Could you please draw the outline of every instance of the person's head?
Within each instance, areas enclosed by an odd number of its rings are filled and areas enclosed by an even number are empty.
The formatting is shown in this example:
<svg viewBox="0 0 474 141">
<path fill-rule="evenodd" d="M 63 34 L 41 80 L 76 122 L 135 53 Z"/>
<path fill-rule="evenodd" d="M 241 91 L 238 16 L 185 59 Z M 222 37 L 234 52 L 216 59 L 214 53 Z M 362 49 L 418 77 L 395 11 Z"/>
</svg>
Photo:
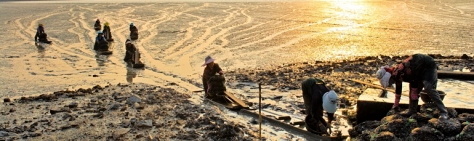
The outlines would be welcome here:
<svg viewBox="0 0 474 141">
<path fill-rule="evenodd" d="M 41 23 L 37 25 L 40 27 L 43 27 L 43 24 Z"/>
<path fill-rule="evenodd" d="M 105 26 L 109 26 L 109 23 L 107 22 L 104 23 Z"/>
<path fill-rule="evenodd" d="M 216 59 L 211 58 L 213 57 L 208 56 L 205 58 L 205 62 L 202 66 L 212 67 L 214 64 L 214 60 Z"/>
<path fill-rule="evenodd" d="M 96 21 L 100 21 L 100 19 L 98 17 Z"/>
<path fill-rule="evenodd" d="M 130 26 L 134 26 L 134 23 L 132 22 L 131 21 Z"/>
<path fill-rule="evenodd" d="M 392 70 L 395 68 L 391 68 L 388 66 L 384 66 L 382 67 L 377 71 L 376 76 L 377 74 L 377 79 L 379 79 L 380 84 L 385 88 L 389 86 L 390 84 L 390 79 L 392 75 L 390 71 L 388 70 Z"/>
<path fill-rule="evenodd" d="M 103 32 L 102 31 L 98 31 L 98 35 L 101 36 L 103 35 Z"/>
<path fill-rule="evenodd" d="M 330 90 L 330 91 L 325 93 L 323 96 L 323 108 L 327 113 L 334 114 L 337 110 L 338 106 L 337 105 L 338 101 L 338 97 L 334 90 Z"/>
<path fill-rule="evenodd" d="M 126 44 L 131 44 L 131 40 L 129 39 L 127 39 L 126 42 Z"/>
</svg>

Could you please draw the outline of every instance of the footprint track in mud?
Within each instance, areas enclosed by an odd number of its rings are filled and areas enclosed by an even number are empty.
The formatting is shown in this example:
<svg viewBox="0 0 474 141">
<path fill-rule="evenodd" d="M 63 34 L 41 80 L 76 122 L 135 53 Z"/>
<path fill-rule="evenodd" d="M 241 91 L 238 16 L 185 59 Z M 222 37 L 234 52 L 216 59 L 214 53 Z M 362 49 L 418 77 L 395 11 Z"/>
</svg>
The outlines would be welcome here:
<svg viewBox="0 0 474 141">
<path fill-rule="evenodd" d="M 129 69 L 123 59 L 125 51 L 124 42 L 129 37 L 128 26 L 131 21 L 139 26 L 140 37 L 135 43 L 140 50 L 146 67 L 136 79 L 141 80 L 151 78 L 153 83 L 169 83 L 178 82 L 180 87 L 199 87 L 195 84 L 200 82 L 199 73 L 204 69 L 199 66 L 206 55 L 211 55 L 217 59 L 224 69 L 240 65 L 251 66 L 257 61 L 264 62 L 270 52 L 285 50 L 299 45 L 298 43 L 314 38 L 323 38 L 322 35 L 328 34 L 332 37 L 341 34 L 353 36 L 364 36 L 366 33 L 344 33 L 344 30 L 351 30 L 351 28 L 362 30 L 367 26 L 385 20 L 381 27 L 386 23 L 393 23 L 392 19 L 398 20 L 405 19 L 415 19 L 419 16 L 428 15 L 434 20 L 441 18 L 447 20 L 461 19 L 467 21 L 462 15 L 470 11 L 456 12 L 456 5 L 438 3 L 434 6 L 426 5 L 423 1 L 420 6 L 408 2 L 392 2 L 381 6 L 388 9 L 376 8 L 386 15 L 376 14 L 373 20 L 361 19 L 354 25 L 337 23 L 344 23 L 357 18 L 340 17 L 334 12 L 328 15 L 322 11 L 308 12 L 311 6 L 284 4 L 267 4 L 263 3 L 253 4 L 242 3 L 238 4 L 219 3 L 129 4 L 80 4 L 63 6 L 51 12 L 39 13 L 34 16 L 20 17 L 9 22 L 20 30 L 14 31 L 15 37 L 23 41 L 16 42 L 12 45 L 26 47 L 34 37 L 36 23 L 67 15 L 67 19 L 63 23 L 68 25 L 64 30 L 74 41 L 58 35 L 50 36 L 54 44 L 46 48 L 42 56 L 47 59 L 52 56 L 58 56 L 76 61 L 76 63 L 65 60 L 56 60 L 79 71 L 86 69 L 81 63 L 93 65 L 92 70 L 99 70 L 125 76 L 125 71 Z M 93 25 L 96 18 L 100 18 L 102 22 L 110 22 L 115 41 L 112 56 L 97 56 L 92 48 L 96 34 Z M 420 14 L 415 16 L 395 17 L 399 13 Z M 438 22 L 424 22 L 429 26 L 436 27 L 442 24 Z M 39 48 L 38 51 L 27 55 L 29 57 L 41 56 Z M 32 62 L 30 69 L 39 69 L 41 65 Z M 448 10 L 437 12 L 432 10 L 439 7 Z M 179 31 L 176 33 L 167 33 L 163 31 Z M 368 10 L 368 14 L 377 13 Z M 261 60 L 249 60 L 257 57 Z M 289 52 L 295 55 L 299 53 Z M 303 45 L 312 46 L 308 43 Z M 458 13 L 449 17 L 453 13 Z M 420 9 L 424 6 L 425 10 Z M 77 60 L 86 60 L 81 62 Z"/>
</svg>

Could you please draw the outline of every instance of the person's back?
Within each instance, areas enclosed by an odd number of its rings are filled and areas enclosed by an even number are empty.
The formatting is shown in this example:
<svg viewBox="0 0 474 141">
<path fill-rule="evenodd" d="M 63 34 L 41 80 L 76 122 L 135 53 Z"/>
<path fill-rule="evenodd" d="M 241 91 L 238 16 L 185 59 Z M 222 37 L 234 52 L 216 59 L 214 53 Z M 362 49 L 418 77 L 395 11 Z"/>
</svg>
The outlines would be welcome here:
<svg viewBox="0 0 474 141">
<path fill-rule="evenodd" d="M 43 24 L 39 24 L 37 28 L 37 31 L 34 38 L 35 38 L 35 42 L 38 41 L 38 37 L 41 39 L 39 40 L 46 38 L 45 32 L 44 29 Z"/>
<path fill-rule="evenodd" d="M 130 31 L 133 32 L 134 31 L 138 31 L 137 27 L 133 25 L 130 26 Z"/>
<path fill-rule="evenodd" d="M 329 89 L 326 85 L 323 80 L 318 79 L 314 78 L 308 78 L 301 83 L 302 89 L 303 100 L 304 100 L 305 111 L 307 115 L 305 119 L 306 125 L 307 130 L 313 133 L 318 134 L 327 134 L 326 128 L 330 126 L 331 121 L 334 120 L 334 114 L 337 109 L 337 95 L 334 91 Z M 323 117 L 323 110 L 326 111 L 328 118 L 328 123 Z"/>
<path fill-rule="evenodd" d="M 104 34 L 99 34 L 98 36 L 97 34 L 96 41 L 97 43 L 101 43 L 105 41 L 106 41 L 104 36 L 102 35 Z"/>
<path fill-rule="evenodd" d="M 136 48 L 133 44 L 129 43 L 130 44 L 126 44 L 126 50 L 130 52 L 131 53 L 135 52 L 136 50 Z"/>
<path fill-rule="evenodd" d="M 129 28 L 130 32 L 137 31 L 137 29 L 133 22 L 131 24 L 130 22 L 130 27 Z"/>
<path fill-rule="evenodd" d="M 41 34 L 45 33 L 44 28 L 41 24 L 40 26 L 38 26 L 37 30 L 37 34 Z"/>
</svg>

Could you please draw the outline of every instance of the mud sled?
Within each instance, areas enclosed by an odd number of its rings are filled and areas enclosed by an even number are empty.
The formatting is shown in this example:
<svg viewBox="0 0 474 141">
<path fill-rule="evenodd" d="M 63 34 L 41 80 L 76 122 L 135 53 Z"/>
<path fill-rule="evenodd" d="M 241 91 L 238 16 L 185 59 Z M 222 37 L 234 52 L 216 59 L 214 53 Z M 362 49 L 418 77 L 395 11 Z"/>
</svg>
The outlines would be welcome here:
<svg viewBox="0 0 474 141">
<path fill-rule="evenodd" d="M 227 99 L 225 94 L 226 90 L 225 84 L 225 80 L 224 76 L 220 75 L 216 75 L 216 76 L 211 77 L 208 82 L 208 86 L 209 88 L 208 93 L 205 97 L 211 100 L 222 104 L 226 104 L 232 102 Z"/>
<path fill-rule="evenodd" d="M 144 65 L 143 62 L 140 61 L 140 54 L 138 50 L 134 50 L 136 51 L 134 52 L 127 51 L 127 53 L 130 55 L 130 59 L 127 59 L 126 62 L 131 66 L 129 67 L 136 68 L 143 68 L 145 67 L 145 63 Z"/>
<path fill-rule="evenodd" d="M 47 38 L 47 34 L 46 33 L 42 33 L 37 37 L 39 37 L 37 43 L 41 43 L 52 44 L 52 41 L 48 41 Z"/>
<path fill-rule="evenodd" d="M 133 40 L 137 40 L 138 38 L 138 31 L 132 31 L 130 34 L 130 39 Z"/>
<path fill-rule="evenodd" d="M 109 30 L 105 30 L 103 31 L 104 37 L 105 37 L 107 41 L 112 42 L 115 40 L 111 38 L 113 37 L 112 36 Z"/>
<path fill-rule="evenodd" d="M 97 31 L 101 30 L 101 25 L 99 24 L 94 24 L 94 29 Z"/>
<path fill-rule="evenodd" d="M 99 42 L 95 42 L 94 47 L 94 49 L 98 54 L 103 55 L 108 55 L 112 54 L 112 51 L 109 49 L 110 47 L 109 43 L 106 41 L 100 41 L 102 42 L 97 43 Z"/>
<path fill-rule="evenodd" d="M 225 79 L 224 76 L 220 75 L 215 75 L 217 76 L 212 76 L 208 81 L 208 92 L 205 96 L 205 99 L 227 106 L 225 107 L 232 110 L 245 109 L 249 109 L 249 107 L 245 102 L 238 98 L 233 94 L 229 92 L 226 91 L 225 83 Z"/>
</svg>

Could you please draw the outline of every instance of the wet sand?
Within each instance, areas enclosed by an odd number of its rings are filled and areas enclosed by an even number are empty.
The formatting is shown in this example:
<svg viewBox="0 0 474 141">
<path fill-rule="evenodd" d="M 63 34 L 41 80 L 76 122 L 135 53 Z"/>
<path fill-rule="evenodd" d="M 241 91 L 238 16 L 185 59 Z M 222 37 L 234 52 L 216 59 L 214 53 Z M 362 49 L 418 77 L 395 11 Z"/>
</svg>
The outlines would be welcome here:
<svg viewBox="0 0 474 141">
<path fill-rule="evenodd" d="M 373 81 L 377 65 L 394 62 L 398 60 L 381 62 L 376 59 L 380 54 L 390 56 L 406 55 L 416 53 L 451 55 L 458 57 L 464 54 L 471 56 L 474 49 L 472 18 L 473 8 L 465 5 L 472 5 L 472 2 L 458 0 L 449 2 L 413 1 L 351 1 L 339 2 L 335 1 L 301 2 L 214 3 L 210 2 L 184 3 L 61 3 L 46 4 L 26 3 L 0 3 L 1 15 L 0 20 L 5 30 L 0 35 L 0 70 L 5 74 L 0 76 L 1 98 L 39 95 L 67 89 L 90 88 L 96 85 L 114 85 L 120 83 L 139 83 L 173 89 L 180 93 L 191 94 L 191 91 L 200 89 L 203 58 L 211 54 L 224 70 L 229 81 L 228 87 L 234 92 L 241 93 L 241 97 L 251 101 L 255 99 L 252 86 L 242 89 L 236 85 L 250 80 L 256 82 L 261 79 L 276 96 L 281 95 L 283 104 L 279 105 L 277 100 L 268 102 L 281 107 L 285 112 L 298 114 L 302 101 L 297 94 L 299 81 L 308 76 L 317 76 L 328 80 L 331 86 L 344 96 L 346 106 L 353 105 L 355 96 L 364 89 L 343 79 L 359 78 Z M 131 69 L 122 61 L 125 52 L 124 43 L 128 36 L 128 25 L 132 21 L 139 29 L 139 39 L 134 43 L 142 54 L 142 60 L 147 67 L 143 70 Z M 102 22 L 110 22 L 114 40 L 112 56 L 97 55 L 92 49 L 96 33 L 93 29 L 95 18 L 100 18 Z M 36 26 L 39 22 L 44 24 L 52 45 L 37 47 L 33 42 Z M 445 62 L 440 68 L 444 70 L 474 69 L 471 61 Z M 333 63 L 344 60 L 361 56 L 373 56 L 355 63 Z M 264 78 L 254 78 L 261 72 L 265 72 Z M 450 89 L 454 93 L 464 93 L 455 89 Z M 247 75 L 249 80 L 239 78 L 243 75 Z M 292 64 L 303 64 L 291 69 Z M 278 77 L 268 74 L 268 72 L 277 73 Z M 287 103 L 295 102 L 291 109 Z M 285 95 L 285 90 L 293 94 Z"/>
</svg>

